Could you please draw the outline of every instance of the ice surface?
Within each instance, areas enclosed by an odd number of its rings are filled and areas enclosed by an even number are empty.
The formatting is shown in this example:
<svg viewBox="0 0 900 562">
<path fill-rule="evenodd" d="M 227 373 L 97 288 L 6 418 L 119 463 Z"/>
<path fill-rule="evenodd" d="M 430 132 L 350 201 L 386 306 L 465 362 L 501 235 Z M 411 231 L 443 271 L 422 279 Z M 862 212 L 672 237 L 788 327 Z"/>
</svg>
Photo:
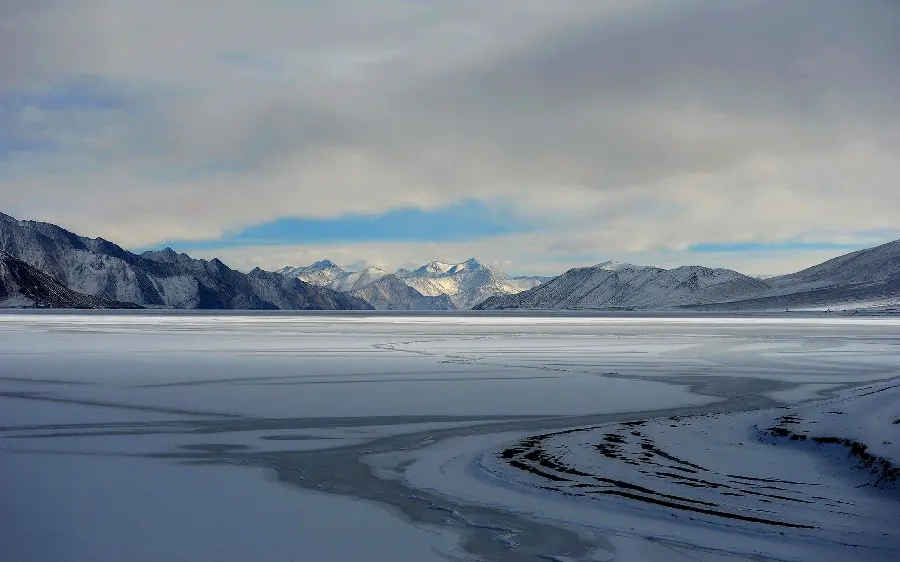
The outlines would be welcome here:
<svg viewBox="0 0 900 562">
<path fill-rule="evenodd" d="M 0 479 L 4 486 L 0 548 L 3 560 L 57 562 L 194 562 L 301 561 L 420 562 L 447 561 L 443 554 L 458 555 L 454 530 L 410 526 L 385 509 L 359 501 L 300 490 L 270 481 L 261 469 L 214 466 L 182 466 L 144 459 L 47 455 L 6 455 L 0 455 Z"/>
<path fill-rule="evenodd" d="M 787 404 L 792 404 L 822 397 L 831 391 L 842 386 L 837 384 L 822 384 L 814 383 L 812 384 L 802 384 L 796 387 L 785 390 L 774 391 L 766 393 L 767 396 L 779 402 Z"/>
<path fill-rule="evenodd" d="M 409 342 L 428 325 L 400 319 L 395 323 L 350 321 L 337 323 L 310 319 L 235 322 L 231 317 L 195 317 L 179 322 L 174 318 L 120 317 L 118 321 L 93 317 L 70 317 L 45 323 L 22 320 L 17 331 L 4 335 L 8 348 L 42 350 L 38 353 L 16 353 L 3 359 L 9 371 L 52 373 L 54 377 L 83 384 L 65 386 L 66 397 L 75 400 L 100 400 L 138 407 L 165 404 L 165 409 L 261 416 L 320 417 L 407 415 L 566 415 L 620 412 L 709 403 L 714 399 L 693 395 L 685 388 L 654 381 L 603 378 L 604 372 L 579 373 L 539 363 L 497 363 L 496 356 L 518 357 L 518 348 L 533 346 L 535 342 L 505 335 L 475 340 L 469 335 L 456 338 L 446 332 L 458 330 L 454 321 L 436 325 L 444 334 L 424 335 L 427 342 Z M 586 353 L 577 342 L 571 345 L 551 334 L 553 348 L 542 354 L 528 353 L 539 362 L 560 353 L 570 357 Z M 459 346 L 479 352 L 486 347 L 483 363 L 460 356 Z M 652 342 L 645 348 L 654 353 Z"/>
<path fill-rule="evenodd" d="M 883 442 L 894 441 L 890 393 L 875 393 L 858 408 L 847 401 L 851 388 L 880 389 L 898 377 L 900 318 L 706 318 L 437 316 L 129 313 L 86 314 L 0 313 L 0 532 L 0 551 L 16 560 L 119 560 L 127 550 L 129 560 L 431 560 L 443 553 L 465 560 L 715 560 L 748 555 L 831 560 L 829 536 L 765 533 L 730 522 L 724 525 L 701 514 L 671 516 L 659 506 L 632 505 L 620 498 L 603 503 L 557 495 L 486 459 L 507 444 L 536 434 L 632 420 L 764 407 L 835 394 L 845 415 L 808 413 L 803 423 L 871 444 L 871 452 L 893 459 Z M 867 526 L 847 517 L 853 541 L 887 552 L 876 535 L 896 513 L 878 489 L 843 489 L 855 468 L 806 444 L 744 443 L 748 452 L 723 455 L 740 429 L 747 438 L 760 413 L 745 413 L 679 428 L 657 423 L 656 443 L 700 458 L 723 474 L 729 462 L 749 471 L 768 469 L 763 452 L 777 447 L 780 469 L 819 475 L 829 483 L 828 499 L 855 504 L 846 511 L 858 518 L 868 505 Z M 821 514 L 787 506 L 777 511 L 801 521 Z M 858 412 L 876 413 L 880 425 L 852 423 Z M 718 445 L 697 446 L 699 435 Z"/>
</svg>

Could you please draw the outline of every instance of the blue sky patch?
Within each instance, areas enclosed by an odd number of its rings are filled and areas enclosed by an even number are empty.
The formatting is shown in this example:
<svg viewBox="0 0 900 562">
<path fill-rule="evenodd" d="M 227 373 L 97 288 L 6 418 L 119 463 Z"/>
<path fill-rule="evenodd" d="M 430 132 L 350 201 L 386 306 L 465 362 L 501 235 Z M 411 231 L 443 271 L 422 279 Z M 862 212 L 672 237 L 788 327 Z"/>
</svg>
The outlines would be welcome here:
<svg viewBox="0 0 900 562">
<path fill-rule="evenodd" d="M 26 91 L 0 90 L 0 159 L 18 152 L 48 152 L 57 149 L 57 138 L 73 126 L 73 120 L 65 118 L 67 113 L 82 111 L 109 111 L 129 108 L 128 98 L 109 80 L 91 77 L 79 77 L 61 82 L 48 89 Z M 29 113 L 36 109 L 40 113 Z"/>
<path fill-rule="evenodd" d="M 126 97 L 107 79 L 88 77 L 78 77 L 59 83 L 46 90 L 32 91 L 24 91 L 4 90 L 0 91 L 0 108 L 33 107 L 48 111 L 74 109 L 123 109 L 126 105 Z"/>
<path fill-rule="evenodd" d="M 830 250 L 851 252 L 867 247 L 867 244 L 850 243 L 784 241 L 776 241 L 772 242 L 741 242 L 703 243 L 690 246 L 687 251 L 698 253 L 710 253 L 786 251 L 801 251 Z"/>
<path fill-rule="evenodd" d="M 216 240 L 196 241 L 165 241 L 153 247 L 170 246 L 180 251 L 209 250 L 252 245 L 287 245 L 382 241 L 399 242 L 445 242 L 473 240 L 489 236 L 534 230 L 538 225 L 525 223 L 503 210 L 475 201 L 469 201 L 433 210 L 421 210 L 413 208 L 403 208 L 376 215 L 347 215 L 339 217 L 322 219 L 310 218 L 285 218 L 248 227 L 238 232 L 228 234 Z"/>
</svg>

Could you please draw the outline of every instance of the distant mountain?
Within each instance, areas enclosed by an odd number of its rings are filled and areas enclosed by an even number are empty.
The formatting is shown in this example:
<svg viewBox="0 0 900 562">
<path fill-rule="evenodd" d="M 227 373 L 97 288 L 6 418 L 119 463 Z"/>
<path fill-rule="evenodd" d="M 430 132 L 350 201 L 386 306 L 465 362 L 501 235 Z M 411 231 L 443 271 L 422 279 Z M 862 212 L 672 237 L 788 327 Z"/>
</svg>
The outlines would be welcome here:
<svg viewBox="0 0 900 562">
<path fill-rule="evenodd" d="M 793 292 L 814 288 L 880 283 L 894 280 L 900 277 L 900 239 L 879 246 L 850 253 L 827 261 L 796 273 L 768 279 L 767 281 L 778 288 L 788 288 Z"/>
<path fill-rule="evenodd" d="M 425 296 L 393 274 L 388 274 L 365 286 L 348 293 L 358 297 L 371 304 L 377 310 L 418 310 L 427 311 L 452 310 L 456 308 L 449 296 L 444 294 L 437 296 Z"/>
<path fill-rule="evenodd" d="M 389 273 L 377 267 L 369 267 L 361 271 L 349 271 L 345 270 L 331 261 L 326 259 L 307 266 L 299 267 L 286 266 L 276 272 L 282 275 L 297 278 L 301 280 L 318 286 L 327 287 L 337 291 L 348 292 L 361 288 L 385 276 Z"/>
<path fill-rule="evenodd" d="M 696 266 L 687 266 L 668 270 L 656 267 L 610 262 L 606 262 L 592 267 L 573 269 L 550 281 L 518 294 L 492 297 L 479 305 L 478 309 L 529 308 L 534 309 L 610 309 L 633 308 L 667 308 L 746 299 L 773 289 L 766 282 L 726 269 L 713 269 Z"/>
<path fill-rule="evenodd" d="M 455 267 L 455 265 L 437 261 L 433 261 L 431 262 L 411 271 L 403 269 L 398 270 L 397 276 L 401 277 L 424 277 L 437 276 L 445 274 Z"/>
<path fill-rule="evenodd" d="M 403 308 L 410 297 L 404 296 L 397 285 L 397 280 L 414 289 L 423 297 L 448 297 L 452 309 L 468 309 L 487 298 L 499 294 L 513 294 L 536 286 L 550 278 L 536 277 L 512 277 L 472 257 L 467 261 L 455 264 L 437 261 L 433 261 L 413 270 L 400 268 L 386 284 L 368 290 L 374 295 L 379 294 L 380 305 L 367 301 L 376 306 L 395 306 Z M 308 266 L 282 268 L 279 273 L 338 290 L 362 296 L 360 290 L 389 275 L 385 270 L 372 267 L 359 272 L 349 272 L 339 267 L 329 260 L 324 260 Z M 445 309 L 446 300 L 434 301 L 416 301 L 418 306 L 428 306 L 424 310 Z M 393 296 L 380 295 L 382 290 L 388 290 Z"/>
<path fill-rule="evenodd" d="M 362 288 L 388 275 L 388 272 L 378 267 L 369 267 L 357 272 L 349 272 L 343 277 L 336 280 L 330 286 L 335 290 L 349 292 Z"/>
<path fill-rule="evenodd" d="M 72 291 L 48 275 L 4 251 L 0 250 L 0 308 L 70 308 L 89 309 L 142 308 L 132 303 L 123 303 L 110 301 Z"/>
<path fill-rule="evenodd" d="M 448 295 L 458 309 L 470 309 L 486 299 L 495 295 L 508 295 L 515 294 L 533 287 L 539 283 L 531 279 L 523 280 L 516 280 L 503 272 L 474 258 L 458 264 L 449 264 L 434 262 L 419 268 L 403 279 L 404 282 L 426 296 Z"/>
<path fill-rule="evenodd" d="M 197 260 L 168 248 L 137 255 L 101 238 L 93 239 L 79 236 L 52 224 L 32 221 L 20 221 L 0 213 L 0 249 L 45 273 L 73 291 L 112 301 L 132 302 L 145 306 L 190 309 L 372 309 L 367 303 L 356 298 L 302 282 L 292 283 L 283 276 L 259 271 L 250 276 L 231 269 L 219 260 Z"/>
<path fill-rule="evenodd" d="M 344 276 L 348 273 L 333 262 L 329 260 L 320 260 L 308 266 L 300 267 L 287 266 L 276 272 L 285 276 L 298 278 L 303 281 L 319 286 L 329 286 L 334 280 Z"/>
<path fill-rule="evenodd" d="M 308 283 L 296 278 L 288 277 L 256 268 L 248 274 L 257 294 L 267 302 L 275 304 L 279 309 L 286 310 L 364 310 L 373 308 L 368 302 L 351 294 L 327 289 Z"/>
<path fill-rule="evenodd" d="M 514 295 L 499 295 L 486 300 L 475 308 L 482 309 L 530 308 L 535 309 L 659 309 L 678 308 L 745 311 L 767 310 L 852 309 L 900 305 L 900 240 L 876 247 L 847 254 L 796 273 L 762 280 L 746 276 L 731 270 L 689 266 L 668 270 L 654 267 L 608 262 L 591 267 L 573 269 L 556 278 L 530 290 Z"/>
<path fill-rule="evenodd" d="M 775 289 L 754 299 L 730 303 L 723 308 L 734 310 L 789 309 L 821 309 L 825 308 L 848 309 L 893 306 L 900 305 L 900 239 L 872 248 L 850 253 L 795 273 L 765 280 Z"/>
</svg>

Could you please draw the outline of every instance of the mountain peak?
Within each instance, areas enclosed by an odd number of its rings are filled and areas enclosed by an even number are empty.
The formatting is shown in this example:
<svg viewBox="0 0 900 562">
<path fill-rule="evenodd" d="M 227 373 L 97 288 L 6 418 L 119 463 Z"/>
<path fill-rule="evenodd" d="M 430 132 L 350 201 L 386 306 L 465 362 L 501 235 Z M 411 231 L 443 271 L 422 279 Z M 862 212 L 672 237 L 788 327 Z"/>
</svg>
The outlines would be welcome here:
<svg viewBox="0 0 900 562">
<path fill-rule="evenodd" d="M 460 273 L 464 271 L 493 270 L 492 268 L 473 256 L 465 261 L 457 264 L 449 269 L 448 273 L 453 274 Z"/>
<path fill-rule="evenodd" d="M 609 260 L 595 265 L 594 268 L 603 270 L 617 272 L 632 269 L 642 269 L 647 267 L 613 260 Z"/>
<path fill-rule="evenodd" d="M 170 263 L 176 263 L 182 256 L 170 247 L 167 247 L 161 250 L 156 250 L 146 251 L 140 254 L 141 257 L 152 261 Z"/>
<path fill-rule="evenodd" d="M 422 266 L 414 271 L 415 274 L 424 275 L 446 274 L 450 269 L 454 267 L 453 264 L 437 261 L 433 261 Z"/>
<path fill-rule="evenodd" d="M 340 268 L 334 262 L 329 259 L 324 259 L 315 262 L 305 268 L 310 271 L 319 270 L 329 269 L 334 268 Z"/>
</svg>

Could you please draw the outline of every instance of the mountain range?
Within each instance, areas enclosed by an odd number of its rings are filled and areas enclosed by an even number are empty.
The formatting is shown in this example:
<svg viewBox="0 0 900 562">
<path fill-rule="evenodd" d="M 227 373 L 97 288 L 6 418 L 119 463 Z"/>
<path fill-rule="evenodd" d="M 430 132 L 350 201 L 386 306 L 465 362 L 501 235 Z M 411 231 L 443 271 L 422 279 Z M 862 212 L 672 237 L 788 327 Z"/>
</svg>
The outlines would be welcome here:
<svg viewBox="0 0 900 562">
<path fill-rule="evenodd" d="M 609 262 L 590 267 L 572 269 L 545 284 L 517 294 L 491 297 L 474 308 L 482 310 L 511 309 L 667 309 L 744 310 L 824 309 L 833 308 L 853 309 L 900 305 L 900 240 L 876 247 L 847 254 L 796 273 L 762 280 L 747 276 L 731 270 L 689 266 L 670 269 Z"/>
<path fill-rule="evenodd" d="M 844 255 L 793 274 L 765 279 L 751 277 L 732 270 L 689 265 L 671 269 L 614 262 L 572 269 L 555 278 L 513 277 L 474 258 L 458 263 L 434 261 L 414 269 L 400 269 L 392 274 L 375 266 L 351 272 L 326 259 L 305 267 L 286 267 L 274 273 L 257 268 L 247 273 L 233 270 L 217 259 L 196 259 L 168 248 L 136 254 L 102 238 L 84 238 L 50 223 L 18 220 L 0 212 L 0 307 L 240 309 L 330 310 L 583 309 L 681 309 L 737 311 L 895 307 L 900 305 L 900 240 Z"/>
<path fill-rule="evenodd" d="M 131 303 L 147 307 L 194 309 L 285 309 L 364 310 L 373 308 L 357 297 L 258 269 L 246 274 L 231 269 L 219 260 L 198 260 L 169 248 L 137 255 L 101 238 L 82 237 L 52 224 L 32 221 L 20 221 L 0 213 L 0 250 L 34 268 L 70 290 L 107 301 Z"/>
<path fill-rule="evenodd" d="M 547 283 L 523 293 L 492 298 L 481 304 L 480 309 L 503 308 L 555 308 L 566 309 L 581 308 L 600 309 L 623 308 L 669 308 L 701 302 L 718 302 L 734 300 L 762 293 L 771 288 L 764 282 L 727 269 L 713 269 L 695 266 L 686 266 L 668 270 L 656 267 L 612 262 L 606 262 L 595 266 L 573 269 Z"/>
<path fill-rule="evenodd" d="M 377 309 L 386 310 L 442 310 L 469 309 L 491 296 L 514 294 L 536 286 L 551 278 L 543 277 L 513 277 L 475 258 L 456 264 L 433 261 L 414 270 L 400 269 L 392 274 L 378 267 L 371 267 L 358 271 L 347 271 L 329 260 L 322 260 L 307 266 L 299 267 L 287 266 L 277 272 L 283 275 L 298 278 L 306 282 L 349 293 L 365 299 Z"/>
<path fill-rule="evenodd" d="M 363 287 L 387 275 L 388 272 L 377 267 L 369 267 L 359 271 L 346 271 L 329 260 L 325 259 L 303 267 L 286 266 L 276 272 L 287 277 L 295 277 L 305 282 L 343 292 L 352 291 Z"/>
</svg>

